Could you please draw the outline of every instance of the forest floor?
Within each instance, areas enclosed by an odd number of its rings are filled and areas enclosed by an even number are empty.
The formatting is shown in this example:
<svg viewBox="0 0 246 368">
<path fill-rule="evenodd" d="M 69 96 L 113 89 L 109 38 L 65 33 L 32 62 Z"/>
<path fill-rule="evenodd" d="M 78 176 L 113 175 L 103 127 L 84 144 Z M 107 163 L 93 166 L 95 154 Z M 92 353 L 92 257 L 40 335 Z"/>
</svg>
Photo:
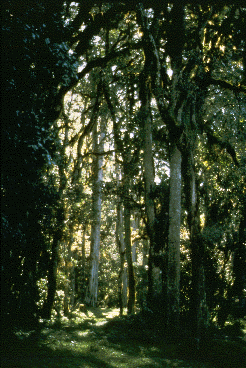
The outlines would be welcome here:
<svg viewBox="0 0 246 368">
<path fill-rule="evenodd" d="M 182 349 L 179 344 L 168 343 L 150 329 L 144 327 L 133 318 L 119 318 L 119 309 L 108 309 L 90 308 L 86 313 L 76 312 L 71 319 L 63 318 L 45 324 L 39 332 L 30 331 L 28 332 L 20 331 L 15 335 L 16 339 L 9 344 L 6 340 L 1 354 L 1 368 L 8 368 L 129 368 L 169 368 L 173 367 L 182 368 L 246 368 L 246 342 L 242 339 L 237 343 L 233 341 L 210 341 L 202 353 L 193 353 L 186 341 Z"/>
</svg>

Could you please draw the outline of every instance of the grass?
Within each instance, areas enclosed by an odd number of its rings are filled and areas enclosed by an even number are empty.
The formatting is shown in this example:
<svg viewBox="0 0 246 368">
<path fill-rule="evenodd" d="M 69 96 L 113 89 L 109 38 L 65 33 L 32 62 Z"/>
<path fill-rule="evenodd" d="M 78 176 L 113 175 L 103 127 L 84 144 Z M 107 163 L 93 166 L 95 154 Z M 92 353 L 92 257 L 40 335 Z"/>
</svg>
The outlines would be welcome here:
<svg viewBox="0 0 246 368">
<path fill-rule="evenodd" d="M 246 363 L 246 348 L 243 343 L 222 340 L 206 342 L 199 353 L 193 352 L 186 340 L 181 345 L 166 343 L 160 334 L 154 332 L 146 325 L 140 323 L 139 319 L 133 318 L 118 318 L 118 309 L 102 309 L 90 308 L 87 313 L 74 312 L 73 319 L 63 318 L 59 321 L 47 323 L 39 333 L 19 331 L 9 342 L 4 341 L 1 359 L 1 368 L 8 368 L 91 368 L 157 368 L 161 367 L 168 368 L 174 367 L 181 368 L 245 368 Z"/>
</svg>

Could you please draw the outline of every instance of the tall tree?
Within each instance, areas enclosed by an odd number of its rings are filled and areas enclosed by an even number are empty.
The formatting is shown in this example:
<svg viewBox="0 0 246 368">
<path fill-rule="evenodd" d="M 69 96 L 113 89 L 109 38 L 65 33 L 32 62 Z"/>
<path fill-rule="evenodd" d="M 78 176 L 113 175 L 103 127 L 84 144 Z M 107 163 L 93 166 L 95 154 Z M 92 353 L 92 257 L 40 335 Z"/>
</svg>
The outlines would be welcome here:
<svg viewBox="0 0 246 368">
<path fill-rule="evenodd" d="M 127 270 L 125 265 L 126 259 L 126 255 L 124 238 L 123 233 L 124 233 L 123 228 L 123 221 L 122 200 L 120 196 L 121 195 L 117 195 L 117 206 L 116 210 L 117 212 L 116 227 L 115 231 L 117 247 L 119 251 L 120 259 L 120 266 L 118 280 L 119 301 L 120 313 L 121 317 L 123 314 L 123 310 L 127 305 Z M 116 158 L 116 171 L 117 189 L 120 190 L 120 170 L 119 163 L 117 163 L 117 156 Z"/>
<path fill-rule="evenodd" d="M 128 305 L 127 303 L 128 314 L 134 313 L 135 303 L 135 280 L 133 264 L 132 255 L 131 232 L 131 214 L 130 193 L 131 173 L 131 169 L 129 168 L 131 164 L 132 159 L 130 153 L 129 135 L 126 132 L 125 137 L 126 150 L 123 155 L 123 170 L 124 174 L 123 179 L 123 192 L 124 214 L 124 238 L 126 257 L 127 262 L 128 280 Z"/>
<path fill-rule="evenodd" d="M 153 193 L 155 184 L 154 181 L 155 177 L 153 152 L 152 137 L 152 121 L 150 105 L 150 87 L 148 81 L 150 75 L 148 69 L 149 61 L 146 57 L 145 66 L 140 77 L 140 92 L 141 108 L 139 114 L 142 133 L 144 157 L 143 158 L 143 164 L 145 188 L 145 208 L 147 220 L 147 231 L 150 242 L 148 268 L 148 304 L 150 308 L 153 307 L 154 296 L 157 297 L 159 291 L 158 287 L 159 282 L 155 280 L 156 276 L 158 281 L 158 272 L 155 272 L 155 254 L 156 248 L 155 241 L 156 243 L 155 230 L 155 207 Z"/>
<path fill-rule="evenodd" d="M 90 260 L 89 283 L 85 299 L 86 304 L 90 305 L 95 307 L 97 303 L 98 291 L 98 272 L 99 266 L 100 244 L 100 236 L 102 196 L 103 174 L 103 155 L 105 134 L 106 130 L 105 121 L 102 116 L 100 120 L 100 128 L 98 123 L 99 122 L 95 123 L 92 134 L 92 138 L 93 142 L 92 149 L 94 156 L 92 164 L 92 208 L 91 231 L 91 239 Z"/>
<path fill-rule="evenodd" d="M 174 143 L 170 150 L 170 177 L 169 212 L 169 222 L 168 245 L 168 259 L 167 282 L 167 324 L 170 335 L 176 337 L 179 335 L 180 295 L 180 237 L 181 215 L 181 154 L 176 145 Z"/>
<path fill-rule="evenodd" d="M 180 241 L 181 192 L 181 153 L 177 146 L 180 142 L 181 124 L 182 110 L 183 108 L 179 86 L 180 73 L 182 68 L 182 53 L 184 45 L 184 10 L 183 5 L 175 4 L 172 8 L 170 14 L 171 23 L 169 28 L 167 28 L 168 54 L 171 59 L 172 71 L 172 80 L 170 90 L 170 105 L 166 104 L 162 90 L 163 81 L 158 45 L 159 43 L 159 23 L 158 16 L 160 10 L 158 6 L 155 8 L 154 19 L 151 26 L 142 5 L 139 6 L 140 20 L 144 35 L 145 49 L 145 56 L 151 66 L 149 77 L 151 84 L 163 122 L 167 124 L 169 131 L 171 144 L 170 155 L 170 190 L 169 213 L 168 261 L 167 300 L 168 300 L 167 319 L 168 328 L 174 336 L 178 334 L 179 326 L 179 290 L 180 268 L 180 251 L 179 247 Z"/>
<path fill-rule="evenodd" d="M 169 221 L 168 244 L 168 260 L 167 283 L 167 301 L 168 305 L 167 320 L 167 325 L 170 335 L 175 337 L 179 336 L 180 320 L 180 237 L 181 215 L 181 154 L 179 146 L 180 142 L 179 130 L 182 124 L 182 118 L 183 108 L 180 90 L 179 89 L 179 83 L 182 67 L 182 54 L 184 46 L 184 7 L 180 4 L 175 4 L 171 11 L 172 24 L 168 30 L 168 51 L 171 59 L 172 73 L 172 80 L 170 102 L 169 115 L 175 123 L 175 129 L 170 131 L 170 142 L 170 166 Z"/>
</svg>

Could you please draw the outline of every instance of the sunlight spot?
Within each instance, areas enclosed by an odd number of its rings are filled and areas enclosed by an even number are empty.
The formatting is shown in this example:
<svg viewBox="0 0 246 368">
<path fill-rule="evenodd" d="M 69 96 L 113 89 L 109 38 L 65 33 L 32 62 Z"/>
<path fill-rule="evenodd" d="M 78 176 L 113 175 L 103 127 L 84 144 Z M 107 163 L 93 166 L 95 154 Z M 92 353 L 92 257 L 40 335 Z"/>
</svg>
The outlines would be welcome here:
<svg viewBox="0 0 246 368">
<path fill-rule="evenodd" d="M 173 70 L 169 68 L 167 69 L 167 73 L 170 79 L 171 77 L 172 79 L 173 71 Z"/>
<path fill-rule="evenodd" d="M 88 329 L 87 331 L 82 331 L 84 332 L 79 331 L 77 334 L 79 335 L 77 336 L 83 336 L 84 337 L 88 335 L 90 331 Z"/>
</svg>

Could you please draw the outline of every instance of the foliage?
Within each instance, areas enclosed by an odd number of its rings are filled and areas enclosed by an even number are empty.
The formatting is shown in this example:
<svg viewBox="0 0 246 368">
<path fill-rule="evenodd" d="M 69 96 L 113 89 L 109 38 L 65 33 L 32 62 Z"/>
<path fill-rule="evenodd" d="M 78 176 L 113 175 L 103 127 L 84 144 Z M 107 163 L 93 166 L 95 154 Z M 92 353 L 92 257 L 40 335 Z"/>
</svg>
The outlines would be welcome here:
<svg viewBox="0 0 246 368">
<path fill-rule="evenodd" d="M 40 2 L 34 6 L 29 2 L 4 1 L 2 5 L 2 38 L 4 54 L 1 65 L 2 80 L 2 108 L 1 141 L 2 179 L 1 183 L 2 197 L 2 254 L 1 258 L 2 268 L 2 274 L 1 279 L 3 296 L 2 317 L 7 326 L 11 323 L 27 324 L 39 314 L 37 305 L 39 298 L 37 287 L 37 280 L 44 277 L 50 260 L 50 246 L 54 229 L 58 225 L 56 215 L 58 195 L 47 175 L 47 171 L 55 151 L 55 140 L 50 129 L 56 116 L 56 105 L 55 100 L 58 93 L 58 88 L 61 83 L 67 83 L 66 79 L 73 73 L 73 65 L 68 55 L 68 50 L 60 40 L 63 33 L 62 10 L 62 4 L 58 1 L 51 11 L 45 2 Z"/>
<path fill-rule="evenodd" d="M 66 301 L 72 310 L 84 298 L 88 279 L 91 214 L 92 173 L 91 166 L 93 153 L 91 132 L 96 119 L 107 121 L 103 171 L 104 171 L 99 278 L 99 303 L 114 306 L 118 303 L 118 285 L 120 262 L 115 236 L 116 210 L 117 204 L 128 204 L 131 214 L 131 240 L 137 255 L 134 266 L 137 289 L 137 305 L 145 309 L 148 284 L 145 242 L 147 238 L 143 153 L 143 138 L 141 103 L 142 82 L 147 82 L 143 89 L 149 91 L 153 141 L 152 146 L 155 170 L 155 184 L 151 194 L 155 207 L 155 264 L 162 272 L 160 289 L 164 293 L 155 306 L 155 312 L 165 309 L 166 266 L 168 250 L 169 200 L 169 160 L 170 142 L 175 138 L 183 154 L 183 181 L 181 248 L 181 317 L 185 320 L 190 309 L 193 247 L 189 223 L 191 217 L 186 178 L 191 174 L 187 168 L 186 155 L 192 153 L 194 160 L 193 167 L 196 180 L 198 238 L 202 245 L 200 259 L 204 269 L 206 298 L 211 320 L 223 326 L 228 318 L 242 317 L 245 310 L 245 162 L 246 113 L 245 105 L 245 8 L 219 3 L 213 6 L 190 4 L 184 7 L 184 32 L 175 39 L 174 18 L 177 7 L 166 4 L 149 7 L 147 1 L 144 12 L 146 24 L 140 21 L 139 10 L 132 2 L 93 3 L 89 2 L 56 1 L 53 5 L 46 1 L 34 2 L 3 1 L 2 39 L 4 54 L 2 61 L 2 188 L 2 312 L 6 325 L 27 324 L 40 315 L 49 293 L 49 275 L 53 265 L 57 276 L 55 305 L 64 310 Z M 176 81 L 177 57 L 182 64 Z M 133 228 L 135 217 L 139 217 L 137 229 Z M 57 270 L 54 260 L 59 258 Z"/>
</svg>

